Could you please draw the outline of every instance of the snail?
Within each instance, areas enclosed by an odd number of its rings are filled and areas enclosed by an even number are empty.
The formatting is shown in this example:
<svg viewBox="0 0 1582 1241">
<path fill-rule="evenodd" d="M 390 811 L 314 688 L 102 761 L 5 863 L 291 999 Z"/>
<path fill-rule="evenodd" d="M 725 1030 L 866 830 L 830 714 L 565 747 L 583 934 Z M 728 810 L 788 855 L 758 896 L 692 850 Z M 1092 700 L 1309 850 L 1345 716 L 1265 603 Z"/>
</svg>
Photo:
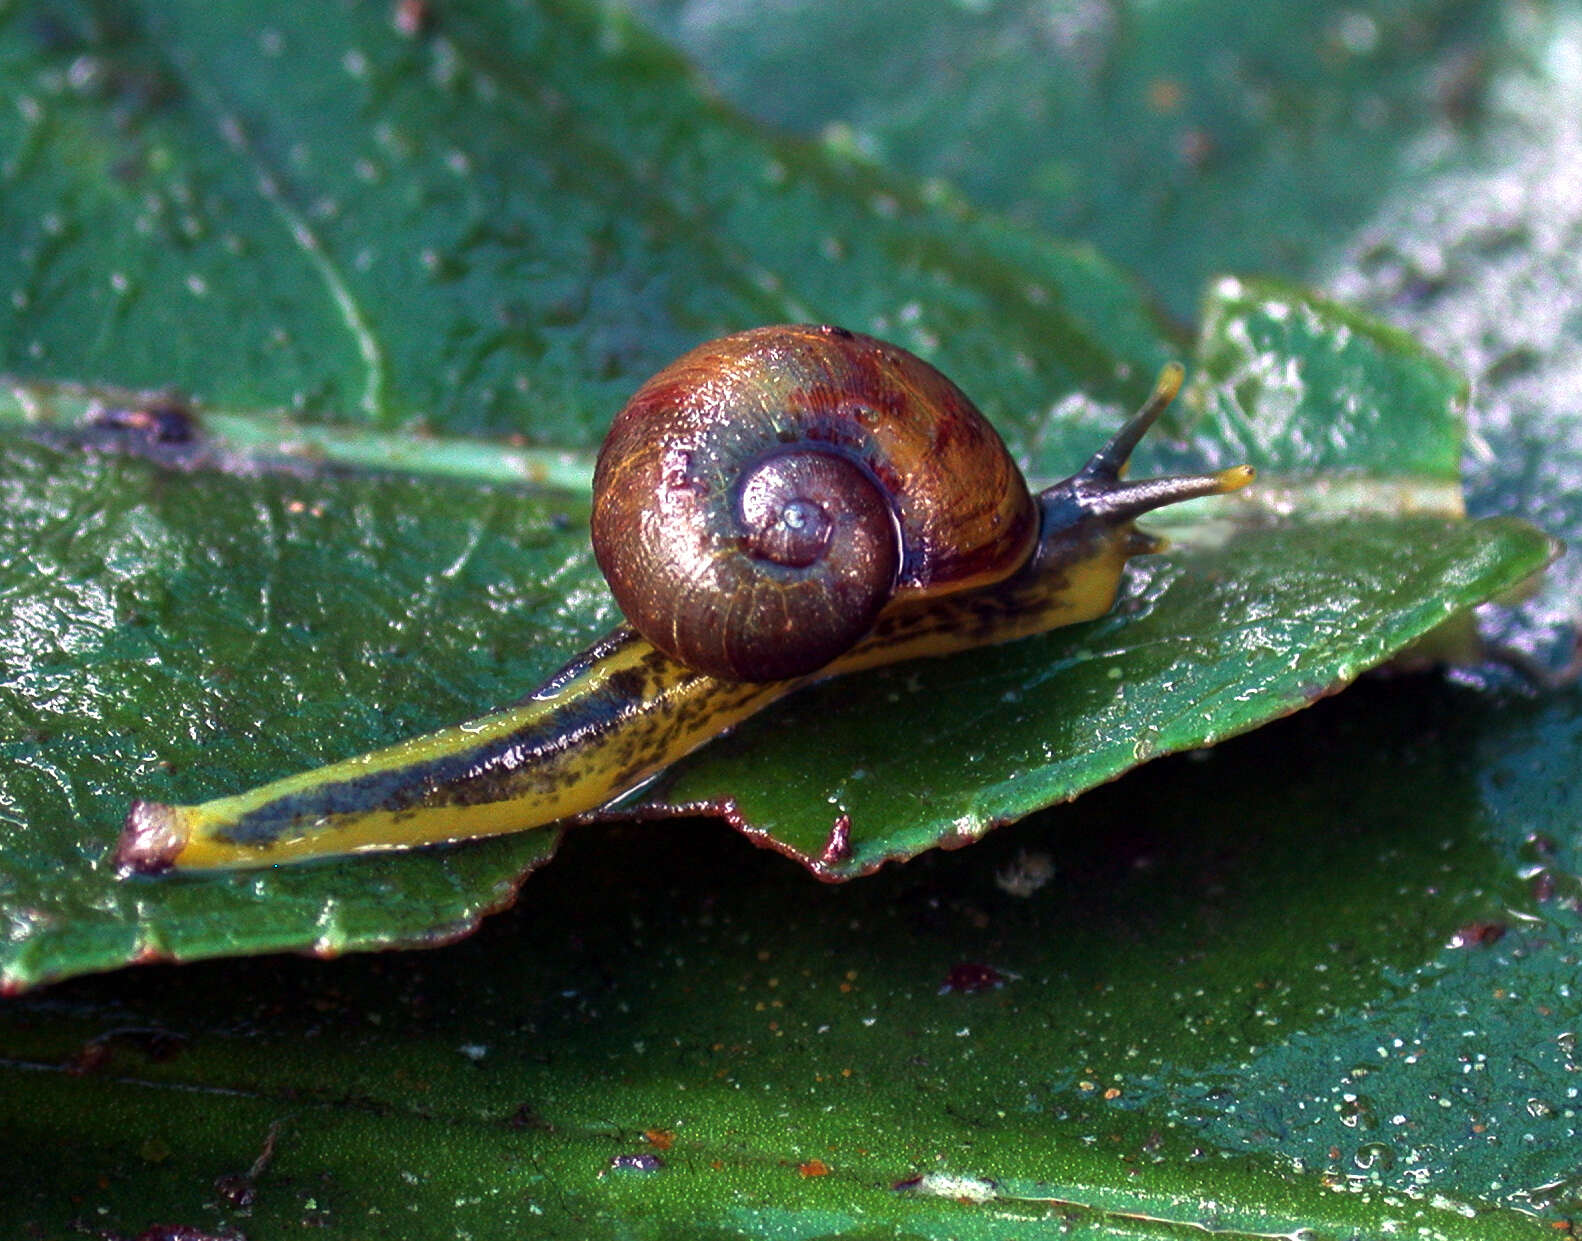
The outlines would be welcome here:
<svg viewBox="0 0 1582 1241">
<path fill-rule="evenodd" d="M 123 872 L 256 867 L 313 857 L 416 846 L 523 830 L 593 811 L 781 696 L 811 682 L 898 661 L 1010 640 L 1103 615 L 1113 604 L 1127 558 L 1164 547 L 1132 524 L 1140 514 L 1177 501 L 1235 491 L 1253 479 L 1247 465 L 1201 475 L 1124 481 L 1127 458 L 1181 386 L 1180 365 L 1166 366 L 1147 402 L 1084 467 L 1038 495 L 1031 494 L 1001 438 L 961 391 L 930 364 L 896 346 L 831 326 L 780 326 L 749 330 L 700 345 L 646 382 L 616 418 L 596 465 L 591 527 L 595 556 L 627 621 L 575 658 L 527 698 L 478 719 L 369 754 L 198 805 L 133 802 L 115 858 Z"/>
</svg>

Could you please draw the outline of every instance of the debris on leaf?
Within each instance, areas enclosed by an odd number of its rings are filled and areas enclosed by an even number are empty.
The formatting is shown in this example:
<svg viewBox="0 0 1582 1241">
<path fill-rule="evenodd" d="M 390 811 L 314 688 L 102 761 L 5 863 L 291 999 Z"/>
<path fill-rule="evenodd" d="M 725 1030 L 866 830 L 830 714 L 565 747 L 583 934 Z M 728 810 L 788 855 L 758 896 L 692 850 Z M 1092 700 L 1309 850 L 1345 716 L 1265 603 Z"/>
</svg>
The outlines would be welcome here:
<svg viewBox="0 0 1582 1241">
<path fill-rule="evenodd" d="M 1009 864 L 996 872 L 995 885 L 1010 895 L 1022 898 L 1029 897 L 1047 884 L 1053 877 L 1055 870 L 1052 858 L 1046 852 L 1021 850 Z"/>
<path fill-rule="evenodd" d="M 941 995 L 954 991 L 966 994 L 974 994 L 1003 987 L 1007 977 L 987 964 L 975 962 L 962 962 L 952 967 L 938 991 Z"/>
</svg>

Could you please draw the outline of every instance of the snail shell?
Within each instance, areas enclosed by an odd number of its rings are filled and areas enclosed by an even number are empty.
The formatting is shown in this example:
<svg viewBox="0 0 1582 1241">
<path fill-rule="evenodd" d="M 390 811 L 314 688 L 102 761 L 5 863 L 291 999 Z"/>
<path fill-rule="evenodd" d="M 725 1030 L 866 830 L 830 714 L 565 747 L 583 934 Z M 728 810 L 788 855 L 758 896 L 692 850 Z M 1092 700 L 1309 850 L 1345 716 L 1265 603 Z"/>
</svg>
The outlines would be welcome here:
<svg viewBox="0 0 1582 1241">
<path fill-rule="evenodd" d="M 626 618 L 654 645 L 683 664 L 730 680 L 771 681 L 797 677 L 820 668 L 871 630 L 885 607 L 999 582 L 1025 564 L 1037 539 L 1037 507 L 1002 440 L 967 397 L 935 368 L 901 348 L 841 328 L 784 325 L 738 333 L 700 345 L 645 383 L 616 418 L 598 459 L 591 533 L 596 557 Z"/>
</svg>

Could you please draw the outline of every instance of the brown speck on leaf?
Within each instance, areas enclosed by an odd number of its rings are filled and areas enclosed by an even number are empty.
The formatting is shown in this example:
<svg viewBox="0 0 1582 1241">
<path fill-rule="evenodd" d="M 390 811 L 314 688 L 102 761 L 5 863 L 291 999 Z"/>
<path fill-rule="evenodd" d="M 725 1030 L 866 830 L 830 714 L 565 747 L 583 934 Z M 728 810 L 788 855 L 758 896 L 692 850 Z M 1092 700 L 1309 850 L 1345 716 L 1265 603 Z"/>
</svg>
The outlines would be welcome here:
<svg viewBox="0 0 1582 1241">
<path fill-rule="evenodd" d="M 963 962 L 952 966 L 939 990 L 939 995 L 954 991 L 966 994 L 974 994 L 1002 987 L 1006 979 L 1001 973 L 987 964 L 976 962 Z"/>
<path fill-rule="evenodd" d="M 1198 127 L 1188 127 L 1179 132 L 1176 138 L 1176 146 L 1178 157 L 1183 164 L 1195 171 L 1201 170 L 1213 160 L 1218 150 L 1214 137 L 1206 130 Z"/>
<path fill-rule="evenodd" d="M 1172 78 L 1157 78 L 1150 82 L 1147 89 L 1147 98 L 1150 109 L 1157 113 L 1163 114 L 1176 111 L 1181 105 L 1185 97 L 1185 91 L 1180 81 Z"/>
<path fill-rule="evenodd" d="M 110 1063 L 116 1048 L 130 1049 L 141 1054 L 154 1063 L 162 1063 L 172 1059 L 186 1048 L 187 1036 L 159 1028 L 123 1027 L 104 1032 L 85 1044 L 64 1063 L 63 1068 L 69 1075 L 82 1076 L 104 1070 Z"/>
<path fill-rule="evenodd" d="M 225 1174 L 215 1179 L 213 1187 L 215 1192 L 228 1206 L 238 1209 L 250 1207 L 255 1203 L 257 1195 L 255 1182 L 243 1174 Z"/>
<path fill-rule="evenodd" d="M 1024 849 L 1019 852 L 1010 864 L 995 873 L 996 886 L 1010 895 L 1021 898 L 1029 897 L 1048 883 L 1054 874 L 1054 864 L 1049 854 L 1039 851 L 1029 851 Z"/>
<path fill-rule="evenodd" d="M 531 1103 L 525 1102 L 518 1106 L 507 1122 L 511 1129 L 521 1130 L 552 1131 L 552 1126 L 546 1122 Z"/>
<path fill-rule="evenodd" d="M 196 436 L 195 418 L 191 410 L 173 398 L 151 400 L 140 405 L 96 404 L 89 411 L 88 424 L 95 429 L 122 433 L 130 437 L 157 444 L 189 444 Z"/>
<path fill-rule="evenodd" d="M 257 1180 L 267 1169 L 274 1156 L 281 1123 L 277 1120 L 271 1123 L 265 1135 L 260 1152 L 246 1173 L 223 1174 L 214 1181 L 214 1189 L 229 1205 L 239 1208 L 251 1206 L 257 1198 Z"/>
<path fill-rule="evenodd" d="M 64 1071 L 71 1076 L 83 1076 L 96 1072 L 104 1067 L 110 1061 L 110 1049 L 108 1043 L 102 1040 L 97 1039 L 87 1043 L 64 1063 Z"/>
<path fill-rule="evenodd" d="M 1449 941 L 1449 947 L 1456 948 L 1488 947 L 1499 941 L 1506 934 L 1507 927 L 1505 923 L 1494 921 L 1475 921 L 1468 923 L 1457 929 Z"/>
<path fill-rule="evenodd" d="M 398 0 L 394 7 L 392 20 L 397 33 L 407 38 L 414 38 L 426 32 L 430 25 L 433 17 L 432 7 L 428 0 Z"/>
</svg>

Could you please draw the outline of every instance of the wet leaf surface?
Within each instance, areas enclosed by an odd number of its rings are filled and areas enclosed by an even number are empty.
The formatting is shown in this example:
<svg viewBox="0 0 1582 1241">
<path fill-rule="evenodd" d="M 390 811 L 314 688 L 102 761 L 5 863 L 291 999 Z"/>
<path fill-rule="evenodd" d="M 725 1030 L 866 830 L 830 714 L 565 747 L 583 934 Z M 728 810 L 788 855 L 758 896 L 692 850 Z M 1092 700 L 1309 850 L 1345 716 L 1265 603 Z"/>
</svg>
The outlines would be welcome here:
<svg viewBox="0 0 1582 1241">
<path fill-rule="evenodd" d="M 135 961 L 295 949 L 322 953 L 448 941 L 512 898 L 524 875 L 552 853 L 557 833 L 256 874 L 117 879 L 109 854 L 131 798 L 198 802 L 398 740 L 514 700 L 616 620 L 585 543 L 586 499 L 452 478 L 167 469 L 126 453 L 106 455 L 69 441 L 12 446 L 4 512 L 14 731 L 3 859 L 10 927 L 3 974 L 9 988 Z M 1209 744 L 1306 705 L 1541 569 L 1552 553 L 1548 538 L 1518 522 L 1378 515 L 1295 525 L 1254 498 L 1212 523 L 1184 526 L 1185 548 L 1169 561 L 1134 565 L 1126 598 L 1109 618 L 1019 644 L 842 680 L 808 691 L 677 766 L 643 802 L 649 809 L 706 808 L 830 878 L 856 876 L 1072 797 L 1158 755 Z M 1258 426 L 1259 411 L 1289 409 L 1289 391 L 1267 381 L 1249 398 L 1240 377 L 1278 355 L 1297 360 L 1355 413 L 1355 470 L 1381 454 L 1363 487 L 1392 500 L 1386 481 L 1432 490 L 1456 508 L 1453 455 L 1461 387 L 1439 363 L 1347 314 L 1271 285 L 1222 287 L 1200 351 L 1215 357 L 1199 389 L 1205 410 L 1235 396 L 1237 427 Z M 1348 476 L 1345 460 L 1305 431 L 1313 415 L 1287 417 L 1256 446 L 1269 494 L 1285 479 L 1311 495 Z M 1298 345 L 1263 338 L 1262 323 L 1305 321 Z M 1416 390 L 1406 418 L 1373 392 Z M 1051 436 L 1075 440 L 1088 429 L 1080 418 Z"/>
<path fill-rule="evenodd" d="M 15 1171 L 43 1144 L 79 1153 L 35 1170 L 3 1196 L 47 1231 L 79 1216 L 130 1234 L 157 1218 L 266 1235 L 309 1219 L 344 1235 L 540 1235 L 619 1228 L 636 1236 L 833 1233 L 1006 1237 L 1066 1222 L 1075 1235 L 1170 1236 L 1178 1227 L 1212 1225 L 1231 1234 L 1387 1235 L 1389 1225 L 1443 1237 L 1549 1237 L 1552 1223 L 1526 1214 L 1569 1167 L 1576 916 L 1561 900 L 1539 900 L 1517 874 L 1532 853 L 1507 802 L 1478 782 L 1480 692 L 1427 677 L 1378 681 L 1202 755 L 1166 759 L 1061 811 L 849 885 L 817 885 L 725 830 L 689 821 L 577 833 L 517 907 L 444 952 L 356 957 L 333 963 L 272 959 L 147 969 L 56 986 L 4 1012 L 6 1096 L 14 1106 L 0 1167 Z M 215 1182 L 247 1173 L 276 1123 L 278 1140 L 248 1209 L 228 1205 Z M 994 969 L 1003 986 L 941 992 L 971 962 Z M 1542 857 L 1548 872 L 1575 886 L 1577 850 L 1566 840 Z M 1539 727 L 1533 704 L 1515 698 L 1491 705 L 1523 731 Z M 624 1157 L 658 1157 L 662 1169 L 611 1168 Z M 1387 778 L 1396 797 L 1366 792 Z"/>
<path fill-rule="evenodd" d="M 818 686 L 772 714 L 758 717 L 661 779 L 660 804 L 719 807 L 765 843 L 834 875 L 859 874 L 934 846 L 970 843 L 990 828 L 1086 790 L 1156 756 L 1208 745 L 1308 705 L 1408 647 L 1459 613 L 1540 571 L 1551 555 L 1548 539 L 1519 523 L 1402 519 L 1360 525 L 1291 526 L 1239 536 L 1217 551 L 1182 556 L 1168 566 L 1138 572 L 1113 616 L 1017 644 L 923 665 L 900 665 L 861 679 Z M 850 856 L 833 865 L 819 864 L 838 818 L 850 841 Z M 940 769 L 964 769 L 976 778 L 952 786 L 931 777 Z M 874 729 L 879 715 L 896 720 L 892 728 Z"/>
<path fill-rule="evenodd" d="M 1576 1048 L 1578 692 L 1539 697 L 1489 671 L 1379 679 L 1209 752 L 1191 748 L 1304 702 L 1543 561 L 1549 545 L 1517 521 L 1457 522 L 1463 381 L 1403 336 L 1286 287 L 1247 280 L 1212 284 L 1177 443 L 1153 446 L 1146 469 L 1257 458 L 1262 499 L 1181 523 L 1182 551 L 1135 574 L 1123 613 L 1034 643 L 820 688 L 681 767 L 660 795 L 750 802 L 788 850 L 811 852 L 846 804 L 858 871 L 1065 796 L 1068 752 L 1046 756 L 1078 691 L 1109 750 L 1076 783 L 1185 747 L 1072 805 L 846 885 L 826 886 L 706 821 L 584 828 L 481 933 L 439 952 L 163 966 L 59 984 L 0 1008 L 0 1212 L 22 1230 L 133 1235 L 156 1225 L 364 1236 L 753 1235 L 1017 1236 L 1055 1226 L 1077 1235 L 1553 1236 L 1573 1219 Z M 754 321 L 832 318 L 923 350 L 979 399 L 1038 477 L 1068 471 L 1181 348 L 1108 263 L 967 210 L 948 188 L 918 189 L 844 150 L 772 140 L 698 95 L 673 59 L 612 10 L 410 5 L 280 11 L 240 34 L 219 9 L 48 4 L 0 13 L 0 71 L 17 106 L 0 112 L 0 367 L 10 372 L 0 519 L 5 684 L 0 888 L 10 986 L 148 958 L 433 943 L 500 905 L 556 845 L 548 834 L 241 878 L 115 883 L 102 862 L 128 796 L 216 793 L 445 722 L 516 695 L 612 619 L 585 556 L 580 497 L 521 484 L 549 465 L 575 480 L 604 421 L 634 383 L 695 339 Z M 1332 286 L 1428 339 L 1473 373 L 1472 506 L 1582 537 L 1566 308 L 1566 38 L 1561 5 L 1523 8 L 1538 57 L 1487 41 L 1468 110 L 1450 107 L 1449 157 L 1426 178 L 1329 177 L 1345 204 L 1259 171 L 1239 195 L 1181 165 L 1193 212 L 1096 213 L 1142 241 L 1105 241 L 1181 314 L 1215 268 L 1315 274 L 1289 255 L 1342 254 Z M 1237 130 L 1242 168 L 1289 158 L 1279 117 L 1305 117 L 1349 170 L 1347 100 L 1334 72 L 1398 110 L 1494 29 L 1480 5 L 1414 6 L 1365 29 L 1321 8 L 1318 78 L 1263 66 L 1298 106 Z M 185 391 L 228 473 L 161 468 L 135 424 L 104 431 L 104 388 Z M 1553 665 L 1576 586 L 1572 557 L 1495 635 Z M 1158 81 L 1159 30 L 1110 45 L 1117 83 Z M 1241 83 L 1266 31 L 1238 13 L 1232 47 Z M 1369 149 L 1392 169 L 1418 129 L 1402 123 Z M 1225 216 L 1285 219 L 1261 250 Z M 77 393 L 45 432 L 39 395 Z M 1313 54 L 1271 10 L 1283 55 Z M 1184 78 L 1187 112 L 1215 96 Z M 413 451 L 437 433 L 447 467 Z M 1169 93 L 1143 93 L 1170 128 Z"/>
</svg>

